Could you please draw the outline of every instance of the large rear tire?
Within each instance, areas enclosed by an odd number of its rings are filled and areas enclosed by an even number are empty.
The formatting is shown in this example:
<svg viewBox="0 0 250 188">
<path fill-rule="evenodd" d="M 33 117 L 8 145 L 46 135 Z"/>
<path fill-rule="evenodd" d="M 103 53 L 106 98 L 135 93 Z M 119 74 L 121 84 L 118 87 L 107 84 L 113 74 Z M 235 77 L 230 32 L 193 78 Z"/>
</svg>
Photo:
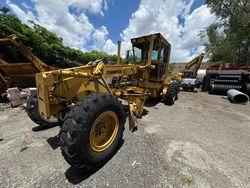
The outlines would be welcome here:
<svg viewBox="0 0 250 188">
<path fill-rule="evenodd" d="M 121 103 L 115 96 L 109 94 L 101 93 L 92 93 L 79 102 L 74 106 L 66 117 L 63 125 L 60 131 L 60 142 L 62 154 L 67 162 L 71 165 L 77 168 L 90 168 L 107 159 L 114 154 L 117 150 L 122 139 L 123 134 L 124 130 L 124 126 L 126 118 L 123 105 Z"/>
<path fill-rule="evenodd" d="M 38 94 L 34 93 L 30 95 L 28 100 L 27 101 L 27 105 L 26 110 L 27 114 L 32 121 L 37 124 L 41 126 L 42 127 L 47 128 L 59 125 L 58 121 L 54 119 L 45 119 L 39 112 L 38 104 L 37 95 Z"/>
<path fill-rule="evenodd" d="M 176 98 L 177 101 L 178 97 L 177 95 L 178 93 L 178 87 L 176 83 L 175 82 L 171 82 L 168 88 L 167 93 L 167 94 L 164 99 L 164 103 L 169 106 L 173 105 Z"/>
</svg>

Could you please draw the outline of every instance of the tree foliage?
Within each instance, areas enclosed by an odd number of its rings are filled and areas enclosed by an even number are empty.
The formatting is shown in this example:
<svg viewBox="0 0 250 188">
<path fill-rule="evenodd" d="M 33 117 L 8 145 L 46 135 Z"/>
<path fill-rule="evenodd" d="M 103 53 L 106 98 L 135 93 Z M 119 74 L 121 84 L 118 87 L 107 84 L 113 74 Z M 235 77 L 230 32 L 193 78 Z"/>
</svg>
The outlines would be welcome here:
<svg viewBox="0 0 250 188">
<path fill-rule="evenodd" d="M 104 57 L 108 57 L 115 60 L 117 56 L 113 55 L 110 55 L 104 52 L 97 51 L 95 50 L 91 52 L 82 52 L 81 50 L 73 49 L 63 44 L 63 39 L 59 37 L 54 33 L 49 31 L 45 28 L 37 24 L 32 21 L 30 21 L 29 25 L 23 23 L 14 15 L 8 14 L 9 9 L 4 7 L 0 9 L 0 38 L 3 38 L 12 34 L 16 34 L 31 51 L 47 64 L 58 67 L 65 67 L 72 66 L 72 64 L 85 64 L 91 61 L 98 59 L 103 59 Z M 0 55 L 3 56 L 6 61 L 11 62 L 16 62 L 25 61 L 17 51 L 14 47 L 1 46 L 0 49 Z"/>
<path fill-rule="evenodd" d="M 206 4 L 210 7 L 212 12 L 218 17 L 217 22 L 211 25 L 202 33 L 202 37 L 208 36 L 209 41 L 206 45 L 206 50 L 210 57 L 210 61 L 216 64 L 225 63 L 229 63 L 240 66 L 245 65 L 250 65 L 250 0 L 206 0 Z"/>
</svg>

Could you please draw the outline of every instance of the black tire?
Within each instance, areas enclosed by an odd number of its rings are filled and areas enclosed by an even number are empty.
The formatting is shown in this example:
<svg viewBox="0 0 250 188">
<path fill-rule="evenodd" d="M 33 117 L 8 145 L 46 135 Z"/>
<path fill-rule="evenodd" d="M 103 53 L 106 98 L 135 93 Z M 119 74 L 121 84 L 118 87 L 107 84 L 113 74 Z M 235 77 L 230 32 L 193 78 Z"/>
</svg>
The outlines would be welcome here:
<svg viewBox="0 0 250 188">
<path fill-rule="evenodd" d="M 178 96 L 178 95 L 180 91 L 180 83 L 178 82 L 174 83 L 176 84 L 176 88 L 175 101 L 177 101 L 179 97 Z"/>
<path fill-rule="evenodd" d="M 245 86 L 246 87 L 246 91 L 247 95 L 249 95 L 250 97 L 250 83 L 246 83 Z"/>
<path fill-rule="evenodd" d="M 206 92 L 208 89 L 208 85 L 209 85 L 207 76 L 205 75 L 203 78 L 202 86 L 201 90 L 202 92 Z"/>
<path fill-rule="evenodd" d="M 177 83 L 174 82 L 170 83 L 170 84 L 167 91 L 167 95 L 165 96 L 164 103 L 169 106 L 173 105 L 177 94 L 177 89 L 176 84 Z"/>
<path fill-rule="evenodd" d="M 37 124 L 41 126 L 42 127 L 47 128 L 59 125 L 58 121 L 56 120 L 48 120 L 41 116 L 39 112 L 38 104 L 37 95 L 36 93 L 30 95 L 28 100 L 27 101 L 27 105 L 26 110 L 27 114 L 32 121 Z"/>
<path fill-rule="evenodd" d="M 60 142 L 62 154 L 67 162 L 71 165 L 77 168 L 91 168 L 101 162 L 110 157 L 118 150 L 119 144 L 122 139 L 124 130 L 124 126 L 126 119 L 124 108 L 118 98 L 112 95 L 103 93 L 92 93 L 79 102 L 74 106 L 66 117 L 63 125 L 60 131 Z M 106 111 L 110 111 L 114 112 L 118 116 L 119 122 L 119 127 L 116 136 L 110 146 L 103 151 L 94 151 L 91 147 L 89 138 L 91 129 L 96 118 L 100 115 Z"/>
<path fill-rule="evenodd" d="M 198 89 L 201 87 L 202 83 L 200 82 L 195 84 L 197 85 L 195 87 Z"/>
</svg>

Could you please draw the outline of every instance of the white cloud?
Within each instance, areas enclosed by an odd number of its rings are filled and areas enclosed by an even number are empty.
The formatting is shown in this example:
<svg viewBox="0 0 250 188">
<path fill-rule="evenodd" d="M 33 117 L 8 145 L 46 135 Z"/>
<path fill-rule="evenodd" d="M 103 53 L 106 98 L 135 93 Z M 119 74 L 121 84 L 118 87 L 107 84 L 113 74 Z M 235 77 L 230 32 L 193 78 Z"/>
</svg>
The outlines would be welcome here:
<svg viewBox="0 0 250 188">
<path fill-rule="evenodd" d="M 193 47 L 202 45 L 202 43 L 199 37 L 194 37 L 198 35 L 200 31 L 206 27 L 211 23 L 214 21 L 215 17 L 213 16 L 211 16 L 211 14 L 208 8 L 204 5 L 202 5 L 202 6 L 196 9 L 192 12 L 192 14 L 185 16 L 185 20 L 184 35 L 182 36 L 183 42 L 182 47 L 185 48 L 191 48 Z"/>
<path fill-rule="evenodd" d="M 169 40 L 172 45 L 171 57 L 171 61 L 189 61 L 193 57 L 197 55 L 202 52 L 204 48 L 200 39 L 199 32 L 206 27 L 215 20 L 215 16 L 210 13 L 210 9 L 204 5 L 195 9 L 190 15 L 191 8 L 195 0 L 178 0 L 180 1 L 172 0 L 142 0 L 137 11 L 133 13 L 129 21 L 129 24 L 126 29 L 124 29 L 121 35 L 122 38 L 125 42 L 125 48 L 130 48 L 128 42 L 131 37 L 135 37 L 147 34 L 160 32 Z M 182 19 L 184 23 L 180 23 L 178 17 Z"/>
<path fill-rule="evenodd" d="M 22 2 L 22 6 L 26 8 L 27 9 L 31 9 L 31 8 L 26 2 Z"/>
<path fill-rule="evenodd" d="M 160 32 L 167 38 L 172 45 L 171 57 L 171 61 L 188 61 L 205 49 L 200 39 L 199 32 L 215 20 L 215 16 L 210 13 L 210 10 L 207 6 L 203 5 L 197 8 L 191 13 L 191 8 L 195 0 L 141 0 L 139 7 L 131 16 L 128 26 L 120 33 L 123 42 L 122 55 L 124 55 L 126 50 L 131 48 L 130 39 L 136 37 L 143 35 Z M 108 9 L 108 6 L 111 0 L 69 0 L 65 1 L 53 0 L 32 0 L 33 13 L 30 8 L 23 10 L 10 0 L 6 0 L 6 2 L 13 11 L 23 22 L 28 23 L 28 20 L 32 20 L 51 31 L 55 32 L 58 36 L 62 37 L 65 45 L 84 50 L 94 50 L 92 49 L 102 50 L 109 53 L 115 54 L 117 48 L 115 43 L 108 38 L 109 33 L 105 25 L 96 29 L 87 16 L 86 13 L 97 14 L 103 16 Z M 23 3 L 23 7 L 28 7 Z"/>
<path fill-rule="evenodd" d="M 7 0 L 6 3 L 13 11 L 23 22 L 28 24 L 28 20 L 32 20 L 42 26 L 47 28 L 50 31 L 55 32 L 59 36 L 63 38 L 64 44 L 72 47 L 84 50 L 89 46 L 86 45 L 94 39 L 94 42 L 99 43 L 99 38 L 105 41 L 100 42 L 104 42 L 104 46 L 111 42 L 107 37 L 108 33 L 104 26 L 97 30 L 89 20 L 86 14 L 88 12 L 94 14 L 104 15 L 103 11 L 108 9 L 108 0 L 69 0 L 65 1 L 51 0 L 32 0 L 34 8 L 34 13 L 28 10 L 23 10 L 13 2 L 9 0 Z M 113 52 L 112 48 L 109 47 L 104 49 L 102 46 L 96 44 L 96 47 L 101 47 L 95 49 L 101 50 L 106 49 L 111 51 L 106 52 Z M 104 38 L 100 38 L 101 34 Z M 71 8 L 75 11 L 70 11 Z"/>
<path fill-rule="evenodd" d="M 101 27 L 95 30 L 95 32 L 93 34 L 94 45 L 92 45 L 91 49 L 98 49 L 102 51 L 108 52 L 112 54 L 116 54 L 117 50 L 117 45 L 116 45 L 112 42 L 113 41 L 107 38 L 108 34 L 109 34 L 106 27 L 104 26 Z"/>
<path fill-rule="evenodd" d="M 20 8 L 16 5 L 12 3 L 8 0 L 6 2 L 15 14 L 18 15 L 19 19 L 20 19 L 25 23 L 27 24 L 28 22 L 28 20 L 34 20 L 35 18 L 34 14 L 30 11 L 26 11 L 26 12 Z"/>
<path fill-rule="evenodd" d="M 68 2 L 71 6 L 75 7 L 78 11 L 82 11 L 85 10 L 95 14 L 98 13 L 102 15 L 104 15 L 103 10 L 107 10 L 108 9 L 107 0 L 68 0 Z"/>
</svg>

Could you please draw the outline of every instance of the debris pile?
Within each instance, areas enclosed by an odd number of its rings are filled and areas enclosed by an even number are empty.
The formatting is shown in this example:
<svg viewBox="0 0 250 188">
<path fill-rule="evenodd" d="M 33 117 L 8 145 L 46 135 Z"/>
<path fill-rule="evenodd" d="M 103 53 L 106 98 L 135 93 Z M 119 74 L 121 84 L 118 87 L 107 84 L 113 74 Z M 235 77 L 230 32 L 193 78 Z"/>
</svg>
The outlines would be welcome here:
<svg viewBox="0 0 250 188">
<path fill-rule="evenodd" d="M 36 88 L 30 88 L 22 89 L 21 91 L 16 87 L 12 88 L 7 89 L 7 97 L 10 102 L 10 103 L 12 107 L 16 107 L 21 105 L 27 102 L 28 97 L 35 92 L 36 92 Z"/>
<path fill-rule="evenodd" d="M 13 46 L 17 52 L 20 52 L 25 59 L 25 62 L 9 62 L 4 59 L 5 56 L 3 55 L 0 56 L 0 101 L 5 103 L 7 99 L 10 101 L 12 107 L 16 107 L 26 102 L 27 98 L 30 94 L 30 92 L 35 89 L 30 87 L 36 87 L 35 78 L 35 74 L 38 73 L 53 70 L 57 68 L 46 65 L 45 63 L 29 50 L 16 35 L 11 35 L 7 37 L 0 39 L 0 47 L 3 49 L 7 49 Z M 18 88 L 22 88 L 21 92 Z M 27 88 L 29 89 L 22 89 Z"/>
</svg>

